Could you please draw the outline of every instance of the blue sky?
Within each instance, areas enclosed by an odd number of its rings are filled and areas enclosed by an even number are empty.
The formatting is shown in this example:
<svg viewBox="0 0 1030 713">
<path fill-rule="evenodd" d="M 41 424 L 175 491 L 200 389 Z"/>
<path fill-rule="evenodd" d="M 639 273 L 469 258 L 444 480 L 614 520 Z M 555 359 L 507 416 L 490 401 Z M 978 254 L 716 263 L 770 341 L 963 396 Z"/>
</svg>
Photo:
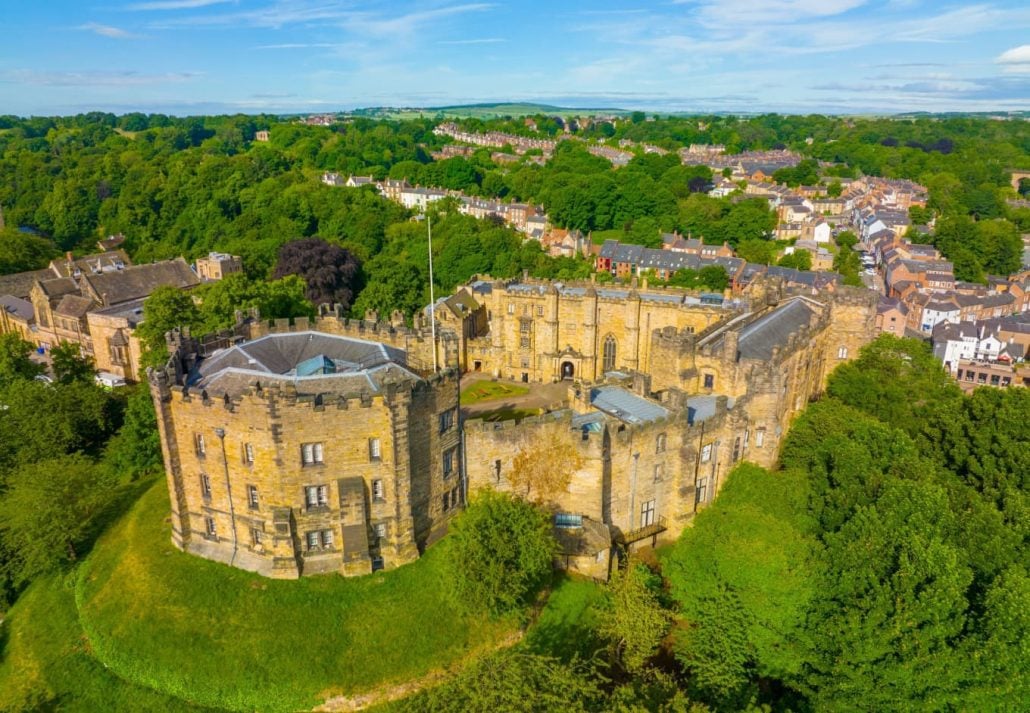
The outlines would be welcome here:
<svg viewBox="0 0 1030 713">
<path fill-rule="evenodd" d="M 556 1 L 470 2 L 462 0 L 396 0 L 380 2 L 321 0 L 7 0 L 0 21 L 0 114 L 61 114 L 92 110 L 187 113 L 325 111 L 366 106 L 426 106 L 498 100 L 533 100 L 571 106 L 693 111 L 865 112 L 1030 109 L 1030 2 L 1003 0 L 973 4 L 912 0 L 672 0 L 657 3 Z"/>
</svg>

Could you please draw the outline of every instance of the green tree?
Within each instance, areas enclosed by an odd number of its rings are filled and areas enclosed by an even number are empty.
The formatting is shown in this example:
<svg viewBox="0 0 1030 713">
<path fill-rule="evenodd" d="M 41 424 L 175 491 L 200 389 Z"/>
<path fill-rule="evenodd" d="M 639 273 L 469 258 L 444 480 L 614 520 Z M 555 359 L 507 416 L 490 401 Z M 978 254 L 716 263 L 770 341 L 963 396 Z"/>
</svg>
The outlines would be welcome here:
<svg viewBox="0 0 1030 713">
<path fill-rule="evenodd" d="M 112 480 L 88 458 L 80 455 L 70 455 L 21 466 L 8 477 L 6 493 L 0 499 L 0 534 L 9 550 L 15 554 L 16 581 L 26 581 L 76 560 L 82 540 L 89 532 L 94 518 L 111 497 L 114 485 Z"/>
<path fill-rule="evenodd" d="M 0 275 L 40 269 L 46 267 L 50 259 L 57 255 L 56 247 L 48 239 L 20 231 L 15 228 L 7 228 L 0 231 Z"/>
<path fill-rule="evenodd" d="M 144 302 L 144 321 L 137 327 L 136 334 L 145 350 L 143 361 L 149 365 L 161 365 L 168 357 L 166 333 L 179 328 L 197 329 L 204 322 L 201 313 L 190 294 L 171 286 L 156 288 Z"/>
<path fill-rule="evenodd" d="M 657 651 L 670 626 L 672 615 L 663 608 L 658 595 L 662 582 L 644 564 L 631 562 L 623 569 L 616 569 L 607 585 L 599 617 L 598 633 L 609 641 L 614 660 L 619 661 L 625 670 L 636 673 L 642 671 Z"/>
<path fill-rule="evenodd" d="M 593 667 L 578 661 L 564 663 L 554 658 L 509 649 L 472 662 L 450 681 L 399 702 L 396 709 L 405 713 L 464 713 L 472 711 L 509 711 L 521 713 L 549 713 L 556 710 L 584 713 L 600 709 L 605 697 L 598 684 L 598 676 Z"/>
<path fill-rule="evenodd" d="M 107 444 L 104 455 L 104 463 L 120 477 L 134 480 L 143 475 L 159 470 L 162 465 L 162 456 L 158 428 L 154 406 L 150 392 L 145 383 L 133 387 L 127 402 L 123 425 L 118 432 Z"/>
<path fill-rule="evenodd" d="M 96 372 L 94 363 L 92 359 L 82 354 L 81 348 L 78 344 L 67 342 L 62 342 L 51 349 L 52 368 L 57 381 L 62 384 L 66 384 L 76 381 L 92 383 Z"/>
<path fill-rule="evenodd" d="M 34 350 L 32 344 L 22 339 L 17 333 L 11 332 L 0 335 L 0 388 L 16 380 L 31 380 L 45 371 L 45 366 L 34 362 L 29 358 Z"/>
<path fill-rule="evenodd" d="M 843 192 L 843 186 L 839 180 L 833 180 L 827 187 L 827 195 L 832 198 L 838 198 Z"/>
<path fill-rule="evenodd" d="M 471 609 L 485 611 L 493 615 L 504 615 L 515 611 L 529 600 L 545 582 L 550 572 L 556 546 L 547 515 L 532 505 L 507 494 L 484 491 L 471 501 L 465 511 L 452 521 L 447 550 L 452 584 L 458 600 Z"/>
<path fill-rule="evenodd" d="M 802 679 L 816 708 L 823 710 L 853 710 L 857 700 L 869 710 L 914 710 L 941 709 L 959 693 L 968 663 L 952 645 L 966 625 L 966 590 L 973 577 L 962 550 L 953 543 L 957 525 L 943 489 L 926 483 L 891 480 L 873 506 L 859 509 L 839 532 L 827 535 L 827 567 L 823 594 L 806 622 L 813 635 L 813 657 Z"/>
<path fill-rule="evenodd" d="M 793 268 L 799 270 L 810 270 L 812 266 L 812 258 L 811 253 L 807 250 L 803 250 L 799 249 L 790 254 L 786 255 L 780 258 L 777 264 L 783 267 Z"/>
</svg>

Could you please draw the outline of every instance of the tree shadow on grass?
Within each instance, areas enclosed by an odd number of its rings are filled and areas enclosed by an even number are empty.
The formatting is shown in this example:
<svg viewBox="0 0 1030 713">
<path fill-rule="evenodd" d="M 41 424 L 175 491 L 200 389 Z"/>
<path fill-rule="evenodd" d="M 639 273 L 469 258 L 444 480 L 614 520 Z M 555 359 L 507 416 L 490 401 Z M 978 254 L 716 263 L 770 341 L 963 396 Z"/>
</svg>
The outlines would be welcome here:
<svg viewBox="0 0 1030 713">
<path fill-rule="evenodd" d="M 143 494 L 150 490 L 161 477 L 157 476 L 142 479 L 120 485 L 114 490 L 111 498 L 102 508 L 90 522 L 84 535 L 81 540 L 75 543 L 76 559 L 80 561 L 86 557 L 92 550 L 100 536 L 111 526 L 130 510 Z"/>
</svg>

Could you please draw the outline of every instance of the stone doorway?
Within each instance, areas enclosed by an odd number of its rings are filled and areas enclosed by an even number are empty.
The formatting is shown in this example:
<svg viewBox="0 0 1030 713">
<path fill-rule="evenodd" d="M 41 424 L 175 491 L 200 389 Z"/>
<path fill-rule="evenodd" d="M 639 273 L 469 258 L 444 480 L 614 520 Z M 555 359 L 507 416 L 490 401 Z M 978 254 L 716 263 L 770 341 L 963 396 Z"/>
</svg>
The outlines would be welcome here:
<svg viewBox="0 0 1030 713">
<path fill-rule="evenodd" d="M 560 371 L 562 380 L 572 379 L 574 378 L 575 370 L 574 364 L 570 361 L 565 361 L 561 363 L 561 367 Z"/>
</svg>

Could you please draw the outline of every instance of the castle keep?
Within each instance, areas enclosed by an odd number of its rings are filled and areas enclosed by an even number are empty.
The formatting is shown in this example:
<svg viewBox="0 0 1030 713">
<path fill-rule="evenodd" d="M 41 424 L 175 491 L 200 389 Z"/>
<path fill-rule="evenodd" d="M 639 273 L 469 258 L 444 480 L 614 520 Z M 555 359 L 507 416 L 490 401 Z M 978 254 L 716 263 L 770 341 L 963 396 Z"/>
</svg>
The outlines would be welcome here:
<svg viewBox="0 0 1030 713">
<path fill-rule="evenodd" d="M 166 370 L 150 373 L 171 497 L 173 543 L 188 552 L 277 578 L 332 571 L 355 575 L 410 562 L 445 529 L 447 519 L 462 500 L 457 373 L 450 371 L 422 376 L 409 364 L 406 352 L 381 343 L 304 329 L 287 333 L 269 333 L 203 355 L 199 345 L 188 338 L 175 338 L 175 355 Z"/>
<path fill-rule="evenodd" d="M 173 541 L 184 550 L 273 576 L 288 577 L 327 571 L 356 574 L 409 562 L 445 531 L 448 520 L 468 492 L 484 488 L 509 490 L 552 510 L 561 550 L 558 565 L 606 577 L 613 543 L 624 547 L 676 536 L 715 495 L 732 466 L 743 459 L 772 466 L 792 418 L 823 389 L 831 369 L 854 356 L 875 334 L 876 294 L 859 289 L 789 291 L 777 281 L 756 281 L 739 300 L 681 290 L 478 279 L 426 309 L 410 330 L 394 315 L 393 324 L 346 319 L 326 306 L 316 321 L 244 322 L 219 342 L 202 346 L 187 336 L 172 335 L 174 356 L 166 369 L 150 373 L 172 498 Z M 565 384 L 565 396 L 538 416 L 503 423 L 459 416 L 460 375 Z M 435 342 L 425 321 L 434 314 L 437 323 Z"/>
</svg>

